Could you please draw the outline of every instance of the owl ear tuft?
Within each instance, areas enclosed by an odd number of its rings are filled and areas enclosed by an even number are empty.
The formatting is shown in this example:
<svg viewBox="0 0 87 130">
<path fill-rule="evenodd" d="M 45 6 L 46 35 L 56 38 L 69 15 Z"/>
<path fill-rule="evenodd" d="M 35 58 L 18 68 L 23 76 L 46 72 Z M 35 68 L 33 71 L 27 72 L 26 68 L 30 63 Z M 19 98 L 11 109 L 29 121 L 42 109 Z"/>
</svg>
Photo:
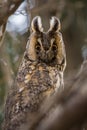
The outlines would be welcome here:
<svg viewBox="0 0 87 130">
<path fill-rule="evenodd" d="M 39 16 L 35 16 L 37 17 L 34 17 L 31 23 L 31 30 L 34 32 L 42 32 L 43 30 L 41 19 L 41 17 Z"/>
<path fill-rule="evenodd" d="M 54 17 L 51 18 L 50 23 L 50 27 L 49 31 L 54 32 L 58 32 L 61 28 L 60 20 L 58 18 L 54 16 Z"/>
</svg>

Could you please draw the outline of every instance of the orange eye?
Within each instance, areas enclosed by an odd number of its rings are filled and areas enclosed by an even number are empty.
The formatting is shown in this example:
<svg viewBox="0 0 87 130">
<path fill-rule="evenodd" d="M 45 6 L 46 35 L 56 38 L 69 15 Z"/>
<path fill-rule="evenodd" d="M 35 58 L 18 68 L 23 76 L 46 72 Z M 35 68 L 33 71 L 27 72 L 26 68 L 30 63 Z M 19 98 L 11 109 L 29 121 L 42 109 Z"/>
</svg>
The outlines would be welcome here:
<svg viewBox="0 0 87 130">
<path fill-rule="evenodd" d="M 36 49 L 39 50 L 40 50 L 40 46 L 36 46 Z"/>
<path fill-rule="evenodd" d="M 39 43 L 37 43 L 35 49 L 38 51 L 40 51 L 41 48 Z"/>
<path fill-rule="evenodd" d="M 56 51 L 57 50 L 57 46 L 55 45 L 53 45 L 52 48 L 53 51 Z"/>
</svg>

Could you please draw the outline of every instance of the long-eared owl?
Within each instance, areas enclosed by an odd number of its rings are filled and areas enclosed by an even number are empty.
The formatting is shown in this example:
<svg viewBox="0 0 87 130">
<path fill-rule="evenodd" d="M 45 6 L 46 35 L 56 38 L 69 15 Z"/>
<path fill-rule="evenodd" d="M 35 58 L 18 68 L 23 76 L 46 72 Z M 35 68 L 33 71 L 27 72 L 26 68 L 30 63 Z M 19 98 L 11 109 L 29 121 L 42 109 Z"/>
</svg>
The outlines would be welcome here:
<svg viewBox="0 0 87 130">
<path fill-rule="evenodd" d="M 14 84 L 9 91 L 6 102 L 5 107 L 5 113 L 4 126 L 3 130 L 22 130 L 24 127 L 24 130 L 28 130 L 28 126 L 26 126 L 26 120 L 29 119 L 29 124 L 32 123 L 32 118 L 35 116 L 44 100 L 49 96 L 56 93 L 54 92 L 58 91 L 58 88 L 63 87 L 63 75 L 66 65 L 66 57 L 65 48 L 61 32 L 60 31 L 60 22 L 58 18 L 54 17 L 50 20 L 50 27 L 48 31 L 44 33 L 43 29 L 41 19 L 38 15 L 32 20 L 31 25 L 31 33 L 28 41 L 27 44 L 22 61 L 20 65 L 16 79 Z"/>
</svg>

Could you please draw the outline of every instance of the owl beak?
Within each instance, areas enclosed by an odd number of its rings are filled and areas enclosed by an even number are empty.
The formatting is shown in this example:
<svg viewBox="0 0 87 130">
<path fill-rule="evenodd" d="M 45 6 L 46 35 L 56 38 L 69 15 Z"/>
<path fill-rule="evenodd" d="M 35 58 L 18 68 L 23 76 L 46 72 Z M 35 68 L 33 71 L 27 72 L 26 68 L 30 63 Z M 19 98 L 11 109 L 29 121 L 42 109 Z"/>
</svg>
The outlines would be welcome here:
<svg viewBox="0 0 87 130">
<path fill-rule="evenodd" d="M 48 42 L 45 42 L 43 45 L 45 51 L 48 51 L 50 47 Z"/>
<path fill-rule="evenodd" d="M 45 46 L 47 47 L 44 47 L 45 52 L 47 53 L 49 49 L 49 47 Z"/>
</svg>

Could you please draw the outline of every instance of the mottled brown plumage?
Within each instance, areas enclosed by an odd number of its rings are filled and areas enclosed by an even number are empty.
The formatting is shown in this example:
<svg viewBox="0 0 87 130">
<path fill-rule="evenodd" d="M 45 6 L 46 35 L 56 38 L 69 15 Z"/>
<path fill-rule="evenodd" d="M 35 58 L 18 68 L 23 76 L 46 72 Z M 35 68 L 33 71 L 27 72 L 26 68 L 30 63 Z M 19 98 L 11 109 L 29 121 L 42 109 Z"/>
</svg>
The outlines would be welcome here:
<svg viewBox="0 0 87 130">
<path fill-rule="evenodd" d="M 32 123 L 32 119 L 37 113 L 41 105 L 45 99 L 53 94 L 57 91 L 58 91 L 58 88 L 63 86 L 63 75 L 66 65 L 66 58 L 65 49 L 62 37 L 62 34 L 59 32 L 60 26 L 59 18 L 58 20 L 56 17 L 52 17 L 51 21 L 50 22 L 50 28 L 47 32 L 43 32 L 43 30 L 41 20 L 39 16 L 37 16 L 32 20 L 31 27 L 31 34 L 28 41 L 26 48 L 26 50 L 23 57 L 22 62 L 19 68 L 18 72 L 17 77 L 14 84 L 9 92 L 6 102 L 5 109 L 5 111 L 4 130 L 22 130 L 24 127 L 24 130 L 28 130 L 29 126 L 30 125 L 26 125 L 27 120 L 28 118 L 28 123 L 31 124 Z"/>
</svg>

